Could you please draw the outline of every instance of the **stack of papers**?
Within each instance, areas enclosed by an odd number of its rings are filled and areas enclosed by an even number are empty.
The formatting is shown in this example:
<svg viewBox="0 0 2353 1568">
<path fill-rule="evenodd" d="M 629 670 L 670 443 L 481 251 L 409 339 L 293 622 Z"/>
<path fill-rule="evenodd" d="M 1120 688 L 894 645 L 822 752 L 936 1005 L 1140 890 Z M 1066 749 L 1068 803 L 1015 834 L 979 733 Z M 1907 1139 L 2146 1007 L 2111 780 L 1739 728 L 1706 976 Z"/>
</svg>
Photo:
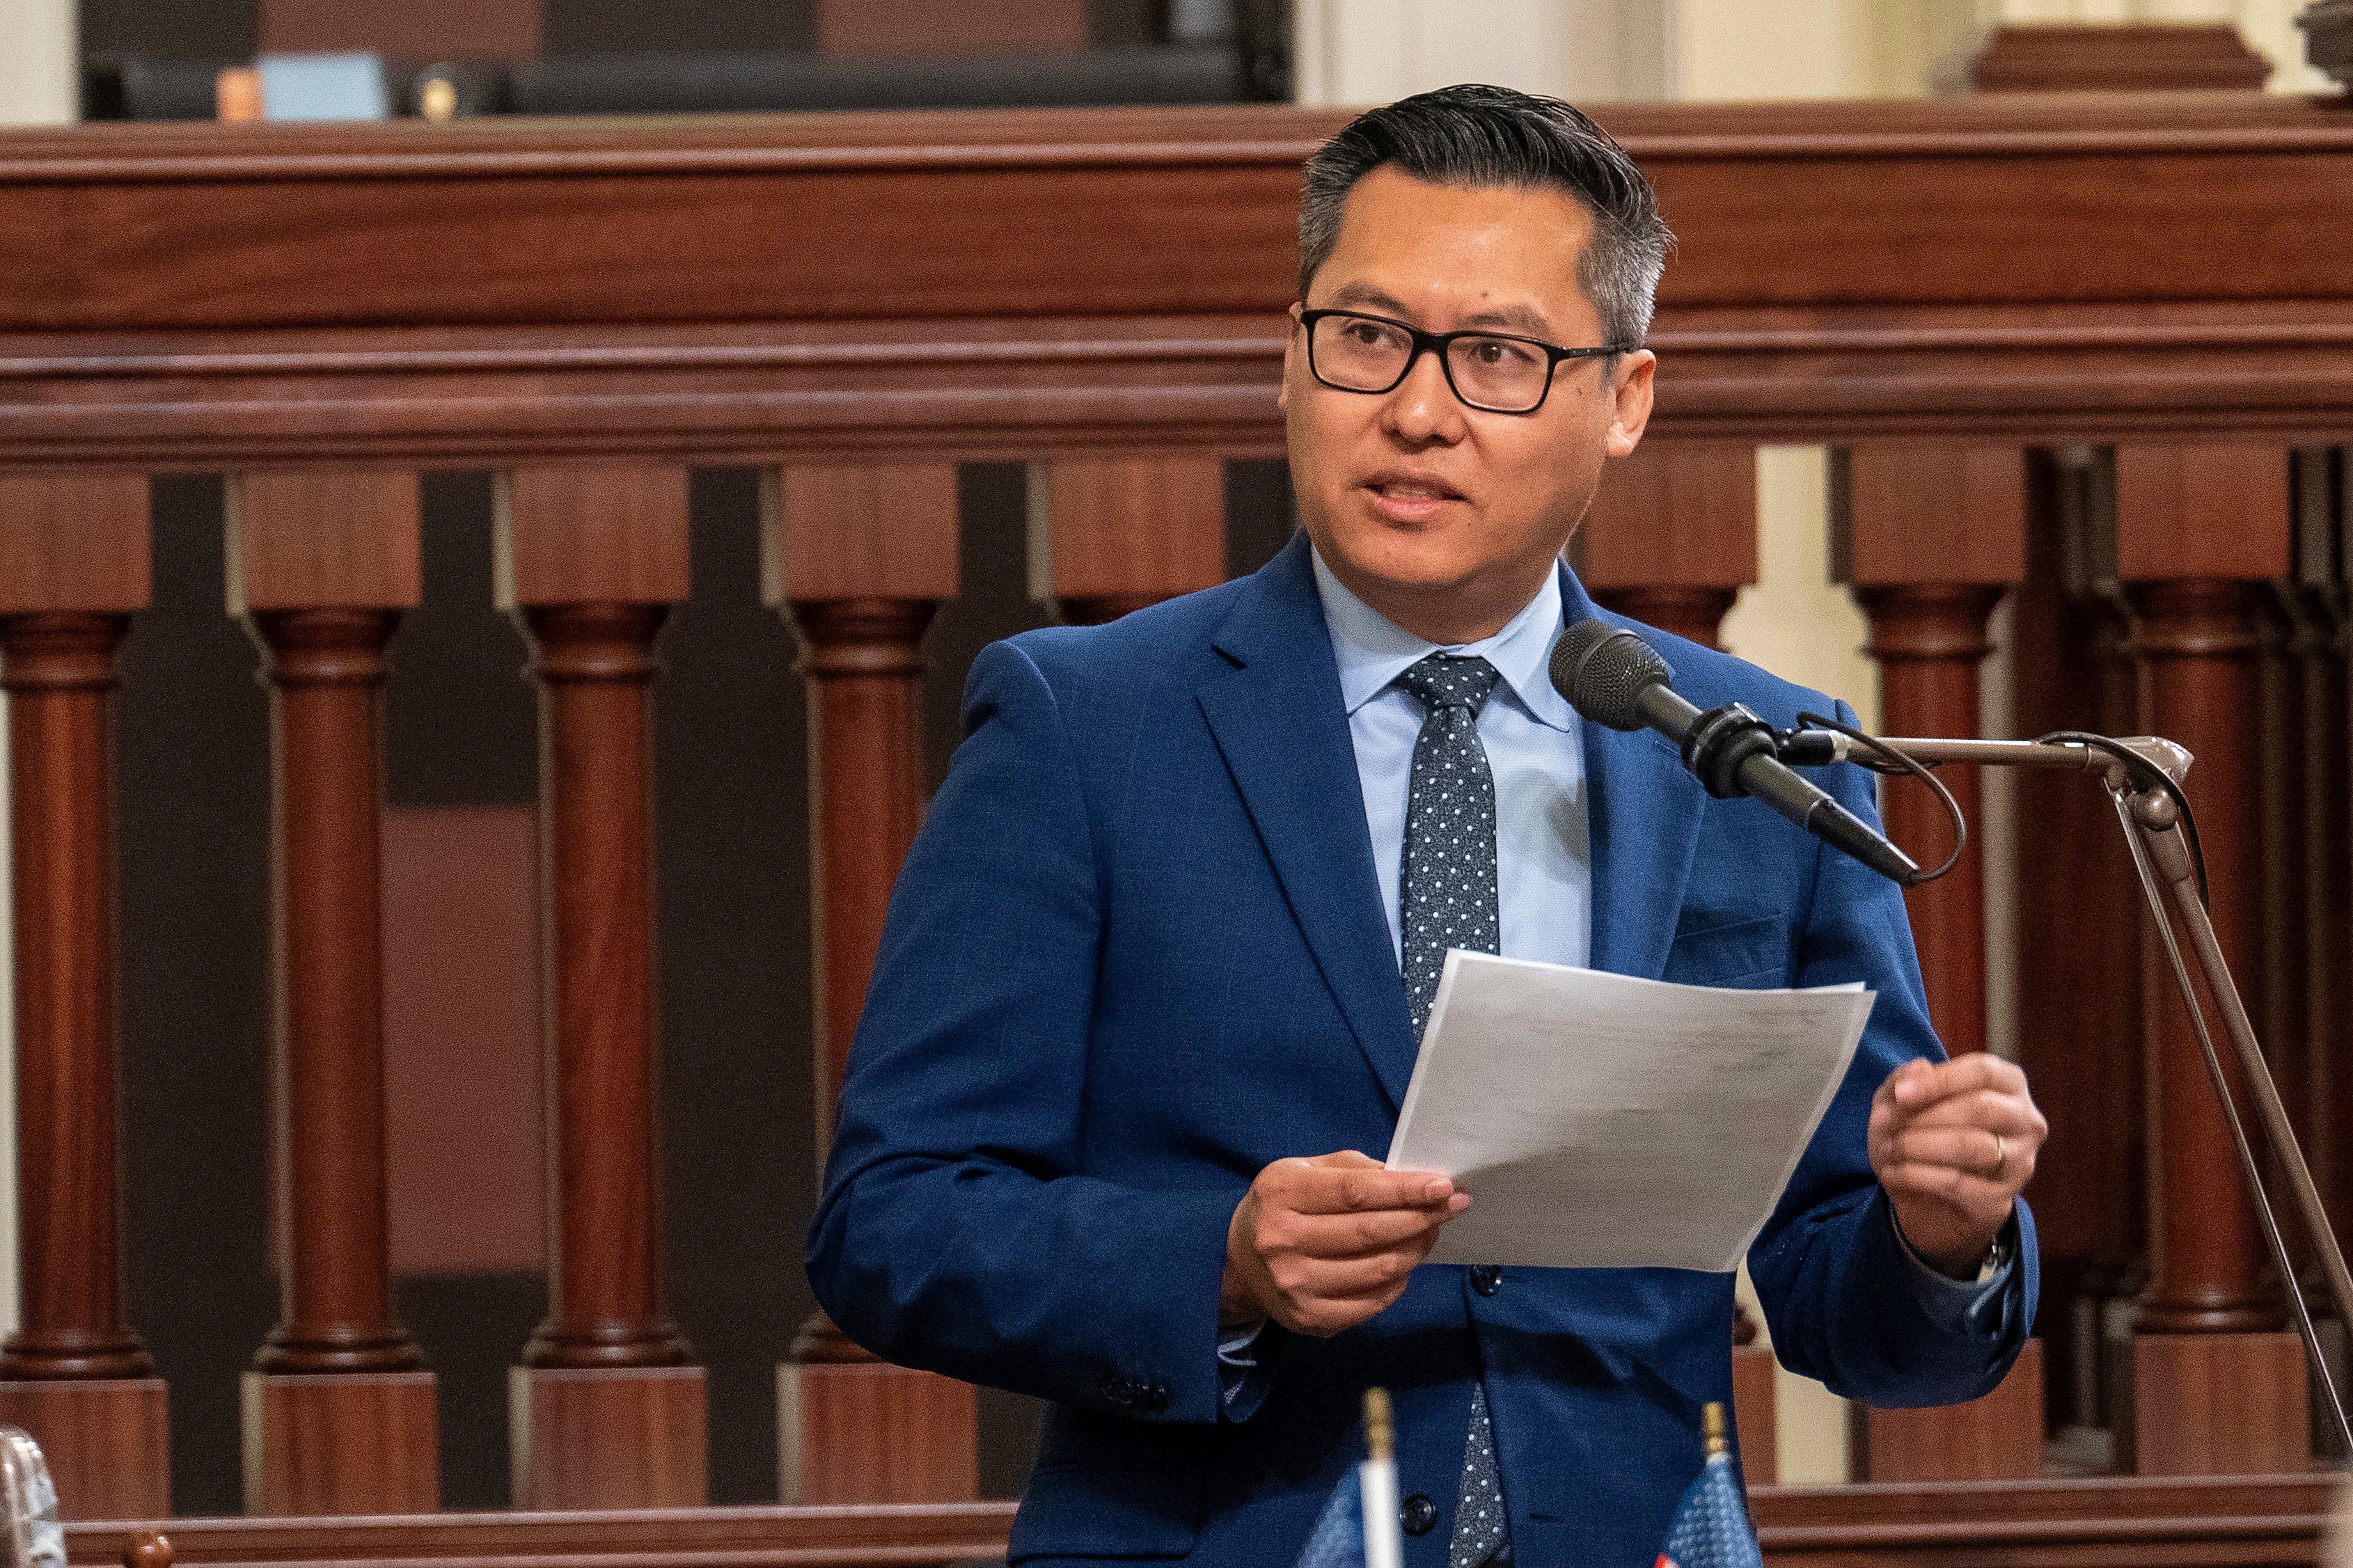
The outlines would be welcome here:
<svg viewBox="0 0 2353 1568">
<path fill-rule="evenodd" d="M 1471 1208 L 1444 1226 L 1428 1262 L 1535 1267 L 1735 1268 L 1772 1211 L 1845 1075 L 1874 1000 L 1860 983 L 1804 990 L 1749 991 L 1683 985 L 1455 950 L 1449 954 L 1387 1163 L 1392 1169 L 1444 1172 L 1474 1198 Z"/>
</svg>

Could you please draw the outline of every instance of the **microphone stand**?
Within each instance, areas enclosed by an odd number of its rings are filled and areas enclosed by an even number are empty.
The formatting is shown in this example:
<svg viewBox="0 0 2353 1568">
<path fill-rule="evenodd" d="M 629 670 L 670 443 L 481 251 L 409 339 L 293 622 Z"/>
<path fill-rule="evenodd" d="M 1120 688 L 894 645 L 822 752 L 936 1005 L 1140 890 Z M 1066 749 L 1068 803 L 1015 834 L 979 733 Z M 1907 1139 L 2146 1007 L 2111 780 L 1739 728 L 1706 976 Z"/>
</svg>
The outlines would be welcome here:
<svg viewBox="0 0 2353 1568">
<path fill-rule="evenodd" d="M 2285 1295 L 2346 1450 L 2353 1454 L 2353 1421 L 2325 1359 L 2255 1157 L 2167 906 L 2168 892 L 2253 1094 L 2267 1143 L 2284 1173 L 2299 1218 L 2321 1261 L 2328 1292 L 2340 1323 L 2353 1333 L 2353 1281 L 2205 909 L 2174 799 L 2157 784 L 2137 784 L 2125 760 L 2095 748 L 2071 742 L 1899 738 L 1877 742 L 1920 762 L 2065 768 L 2099 773 L 2110 795 L 2191 1022 Z M 2139 736 L 2117 743 L 2179 785 L 2189 771 L 2191 754 L 2171 741 Z"/>
</svg>

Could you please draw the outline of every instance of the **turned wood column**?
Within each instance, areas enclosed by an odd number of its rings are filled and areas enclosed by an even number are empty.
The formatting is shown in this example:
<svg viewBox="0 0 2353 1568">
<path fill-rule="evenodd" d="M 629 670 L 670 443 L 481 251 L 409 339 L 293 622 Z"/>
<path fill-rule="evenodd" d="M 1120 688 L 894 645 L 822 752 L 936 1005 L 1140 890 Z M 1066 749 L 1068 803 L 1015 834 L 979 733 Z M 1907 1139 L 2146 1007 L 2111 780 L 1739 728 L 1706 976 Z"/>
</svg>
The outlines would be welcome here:
<svg viewBox="0 0 2353 1568">
<path fill-rule="evenodd" d="M 660 1285 L 651 773 L 654 644 L 670 606 L 689 595 L 687 482 L 679 468 L 519 468 L 498 479 L 499 602 L 522 625 L 540 699 L 542 970 L 549 1180 L 549 1309 L 512 1373 L 514 1503 L 534 1509 L 697 1506 L 706 1500 L 704 1374 L 662 1306 Z"/>
<path fill-rule="evenodd" d="M 1741 586 L 1757 580 L 1756 448 L 1746 444 L 1651 438 L 1644 441 L 1630 458 L 1608 462 L 1592 506 L 1572 542 L 1571 559 L 1595 601 L 1610 609 L 1712 647 Z"/>
<path fill-rule="evenodd" d="M 43 1447 L 67 1518 L 155 1517 L 169 1510 L 165 1389 L 125 1312 L 119 1172 L 112 710 L 117 649 L 150 591 L 148 489 L 144 476 L 0 476 L 0 682 L 7 697 L 16 1077 L 18 1327 L 0 1345 L 0 1420 L 26 1429 Z"/>
<path fill-rule="evenodd" d="M 2040 1321 L 2046 1355 L 2046 1402 L 2052 1426 L 2130 1427 L 2130 1319 L 2144 1243 L 2145 1180 L 2139 891 L 2111 805 L 2095 778 L 2064 772 L 2024 768 L 2009 773 L 2015 837 L 2008 853 L 2015 898 L 2011 1033 L 2038 1102 L 2053 1127 L 2026 1194 L 2035 1215 L 2043 1271 Z M 2123 736 L 2139 729 L 2113 557 L 2114 467 L 2107 455 L 2085 446 L 2029 453 L 2027 575 L 2013 595 L 2010 627 L 2011 732 L 2027 738 L 2065 729 Z"/>
<path fill-rule="evenodd" d="M 1989 653 L 1988 617 L 2025 569 L 2025 463 L 2017 447 L 1873 445 L 1841 453 L 1833 462 L 1833 568 L 1852 587 L 1871 620 L 1871 655 L 1879 666 L 1881 729 L 1889 734 L 1965 738 L 1981 733 L 1979 666 Z M 1856 1409 L 1853 1448 L 1857 1479 L 1882 1481 L 2010 1479 L 2041 1474 L 2043 1403 L 2040 1343 L 2031 1341 L 2000 1389 L 1963 1405 L 1925 1410 Z M 1987 1046 L 1986 939 L 1982 792 L 1977 769 L 1954 767 L 1940 774 L 1971 827 L 1969 844 L 1950 873 L 1905 894 L 1934 1027 L 1951 1054 L 1982 1050 Z M 1950 818 L 1931 791 L 1912 780 L 1884 783 L 1883 812 L 1890 834 L 1926 867 L 1942 860 L 1953 844 Z"/>
<path fill-rule="evenodd" d="M 1747 444 L 1653 438 L 1643 441 L 1630 457 L 1607 463 L 1593 502 L 1569 543 L 1568 558 L 1590 595 L 1606 608 L 1711 647 L 1717 645 L 1720 625 L 1743 586 L 1757 577 L 1756 449 Z M 1763 1485 L 1772 1482 L 1776 1408 L 1773 1354 L 1742 1309 L 1735 1308 L 1735 1416 L 1750 1474 Z"/>
<path fill-rule="evenodd" d="M 1029 567 L 1032 599 L 1054 605 L 1064 621 L 1078 625 L 1100 624 L 1155 602 L 1214 585 L 1226 577 L 1224 463 L 1215 456 L 1132 458 L 1071 458 L 1035 461 L 1029 468 Z"/>
<path fill-rule="evenodd" d="M 959 576 L 955 470 L 952 465 L 839 464 L 784 467 L 763 477 L 764 595 L 800 633 L 807 702 L 813 928 L 818 947 L 815 1052 L 818 1147 L 824 1151 L 896 876 L 922 820 L 920 640 L 939 602 L 956 595 Z M 786 1502 L 865 1503 L 961 1500 L 976 1495 L 976 1401 L 968 1384 L 876 1362 L 819 1314 L 804 1327 L 778 1371 L 781 1494 Z"/>
<path fill-rule="evenodd" d="M 434 1384 L 393 1307 L 387 1234 L 379 826 L 383 801 L 381 701 L 385 650 L 402 611 L 420 602 L 418 489 L 413 473 L 296 473 L 232 475 L 228 489 L 228 613 L 243 618 L 261 651 L 271 716 L 273 1161 L 282 1313 L 244 1380 L 248 1511 L 272 1515 L 432 1510 L 438 1500 Z"/>
<path fill-rule="evenodd" d="M 2116 560 L 2133 614 L 2144 727 L 2189 747 L 2197 759 L 2186 788 L 2197 814 L 2211 881 L 2211 913 L 2222 951 L 2254 1016 L 2261 1016 L 2257 616 L 2267 584 L 2288 571 L 2287 453 L 2277 445 L 2147 445 L 2117 448 Z M 2152 1276 L 2135 1319 L 2135 1451 L 2141 1474 L 2263 1473 L 2303 1468 L 2308 1452 L 2303 1350 L 2294 1334 L 2277 1331 L 2284 1319 L 2249 1201 L 2202 1057 L 2161 952 L 2147 951 Z M 2236 1083 L 2237 1067 L 2225 1043 L 2222 1061 Z"/>
<path fill-rule="evenodd" d="M 2311 1074 L 2307 1086 L 2313 1134 L 2307 1152 L 2343 1247 L 2353 1240 L 2353 1062 L 2346 1059 L 2353 1043 L 2353 688 L 2348 677 L 2348 614 L 2345 452 L 2341 447 L 2300 452 L 2297 475 L 2297 574 L 2304 603 L 2304 720 L 2306 736 L 2303 793 L 2306 965 Z"/>
</svg>

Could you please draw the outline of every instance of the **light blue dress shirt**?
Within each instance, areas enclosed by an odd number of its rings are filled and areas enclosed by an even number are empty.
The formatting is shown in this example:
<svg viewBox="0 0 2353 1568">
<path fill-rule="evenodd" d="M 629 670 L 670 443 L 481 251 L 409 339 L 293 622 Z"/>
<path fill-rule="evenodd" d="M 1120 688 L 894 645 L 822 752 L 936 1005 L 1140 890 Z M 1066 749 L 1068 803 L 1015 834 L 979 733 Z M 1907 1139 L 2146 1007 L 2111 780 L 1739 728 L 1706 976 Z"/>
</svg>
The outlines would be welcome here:
<svg viewBox="0 0 2353 1568">
<path fill-rule="evenodd" d="M 1388 621 L 1342 584 L 1316 552 L 1311 557 L 1348 714 L 1375 865 L 1393 944 L 1401 958 L 1400 871 L 1412 753 L 1425 716 L 1419 702 L 1393 682 L 1404 670 L 1433 651 L 1485 658 L 1501 676 L 1476 720 L 1496 787 L 1500 944 L 1503 956 L 1584 967 L 1590 958 L 1591 885 L 1587 783 L 1578 716 L 1549 681 L 1549 655 L 1563 627 L 1563 598 L 1558 572 L 1548 577 L 1534 600 L 1492 637 L 1448 647 L 1428 642 Z M 1954 1280 L 1922 1262 L 1899 1230 L 1916 1297 L 1931 1318 L 1950 1331 L 1998 1335 L 2012 1261 L 1974 1280 Z M 1219 1347 L 1229 1408 L 1246 1393 L 1261 1324 L 1221 1331 Z"/>
</svg>

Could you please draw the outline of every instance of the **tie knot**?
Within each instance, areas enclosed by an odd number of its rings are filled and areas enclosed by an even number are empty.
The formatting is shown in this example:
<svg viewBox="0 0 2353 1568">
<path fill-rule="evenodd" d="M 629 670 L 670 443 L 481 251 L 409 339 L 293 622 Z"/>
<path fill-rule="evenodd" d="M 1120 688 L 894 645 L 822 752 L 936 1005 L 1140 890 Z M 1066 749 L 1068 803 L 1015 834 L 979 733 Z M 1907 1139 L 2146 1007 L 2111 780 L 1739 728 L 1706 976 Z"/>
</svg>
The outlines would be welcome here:
<svg viewBox="0 0 2353 1568">
<path fill-rule="evenodd" d="M 1446 707 L 1461 706 L 1475 717 L 1500 677 L 1498 671 L 1483 658 L 1431 653 L 1398 675 L 1397 683 L 1420 702 L 1429 714 Z"/>
</svg>

